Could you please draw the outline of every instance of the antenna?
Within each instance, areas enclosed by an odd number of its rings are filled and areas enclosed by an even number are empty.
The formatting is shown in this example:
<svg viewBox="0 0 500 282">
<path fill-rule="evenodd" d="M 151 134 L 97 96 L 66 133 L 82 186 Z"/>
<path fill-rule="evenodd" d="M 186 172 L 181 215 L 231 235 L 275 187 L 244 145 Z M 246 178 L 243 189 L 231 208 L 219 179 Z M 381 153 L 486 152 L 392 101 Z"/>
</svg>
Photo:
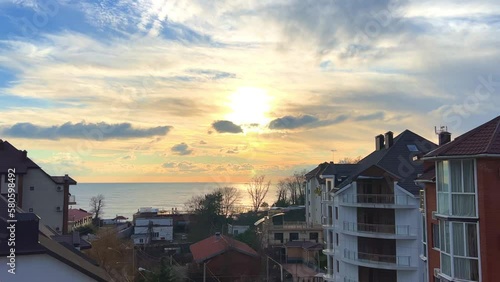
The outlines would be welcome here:
<svg viewBox="0 0 500 282">
<path fill-rule="evenodd" d="M 338 150 L 334 149 L 329 150 L 332 152 L 332 162 L 334 162 L 334 153 Z"/>
<path fill-rule="evenodd" d="M 448 130 L 447 131 L 447 126 L 440 126 L 440 127 L 438 130 L 436 126 L 435 125 L 435 134 L 438 135 L 443 132 L 447 132 Z"/>
</svg>

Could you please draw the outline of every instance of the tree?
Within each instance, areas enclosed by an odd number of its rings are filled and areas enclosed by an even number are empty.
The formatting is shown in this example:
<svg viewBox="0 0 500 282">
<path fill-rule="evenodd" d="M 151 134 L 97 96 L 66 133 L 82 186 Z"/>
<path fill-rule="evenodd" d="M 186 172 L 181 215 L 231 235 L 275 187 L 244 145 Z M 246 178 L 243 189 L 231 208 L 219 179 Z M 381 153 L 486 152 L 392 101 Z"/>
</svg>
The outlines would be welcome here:
<svg viewBox="0 0 500 282">
<path fill-rule="evenodd" d="M 196 215 L 196 224 L 191 225 L 191 231 L 189 234 L 190 240 L 197 241 L 205 238 L 216 233 L 216 231 L 221 231 L 227 220 L 224 214 L 223 201 L 223 195 L 221 191 L 217 190 L 203 196 L 194 196 L 184 204 Z"/>
<path fill-rule="evenodd" d="M 274 205 L 274 206 L 281 207 L 286 207 L 290 205 L 288 198 L 287 184 L 285 180 L 283 179 L 278 182 L 277 187 L 276 196 L 277 194 L 277 200 Z"/>
<path fill-rule="evenodd" d="M 271 184 L 271 181 L 265 181 L 265 175 L 260 175 L 262 176 L 257 176 L 253 177 L 248 185 L 247 190 L 251 198 L 252 202 L 253 209 L 256 213 L 264 200 Z"/>
<path fill-rule="evenodd" d="M 159 268 L 158 268 L 153 271 L 143 271 L 144 274 L 140 275 L 139 281 L 142 282 L 152 281 L 167 282 L 173 282 L 178 281 L 178 280 L 172 267 L 172 266 L 166 264 L 165 259 L 163 256 L 160 261 L 160 265 Z"/>
<path fill-rule="evenodd" d="M 338 163 L 339 164 L 356 164 L 363 159 L 362 158 L 361 156 L 357 156 L 359 157 L 352 158 L 348 157 L 344 157 L 344 158 L 339 160 Z"/>
<path fill-rule="evenodd" d="M 240 197 L 240 192 L 237 188 L 233 187 L 224 187 L 220 188 L 218 188 L 215 192 L 222 194 L 222 214 L 227 218 L 233 213 L 235 209 L 235 205 L 238 201 Z"/>
<path fill-rule="evenodd" d="M 103 211 L 102 211 L 105 206 L 105 200 L 103 194 L 98 194 L 100 195 L 95 196 L 90 199 L 90 212 L 94 214 L 93 222 L 95 226 L 99 226 L 99 223 L 100 217 L 103 213 Z"/>
</svg>

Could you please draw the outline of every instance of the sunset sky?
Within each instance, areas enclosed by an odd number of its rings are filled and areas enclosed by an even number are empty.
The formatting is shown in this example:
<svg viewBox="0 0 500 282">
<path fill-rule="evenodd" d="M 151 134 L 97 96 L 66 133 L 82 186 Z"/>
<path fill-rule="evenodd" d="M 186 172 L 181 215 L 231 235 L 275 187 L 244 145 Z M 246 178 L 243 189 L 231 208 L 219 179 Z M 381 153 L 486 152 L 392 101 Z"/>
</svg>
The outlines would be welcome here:
<svg viewBox="0 0 500 282">
<path fill-rule="evenodd" d="M 454 137 L 500 114 L 500 1 L 426 1 L 296 0 L 262 1 L 236 0 L 218 1 L 196 0 L 138 1 L 0 0 L 0 138 L 23 150 L 49 173 L 56 175 L 68 173 L 79 182 L 186 182 L 199 181 L 222 182 L 242 182 L 257 174 L 265 174 L 274 179 L 331 159 L 335 148 L 335 159 L 367 155 L 374 149 L 374 136 L 390 130 L 397 135 L 406 128 L 435 141 L 434 126 L 447 125 Z"/>
</svg>

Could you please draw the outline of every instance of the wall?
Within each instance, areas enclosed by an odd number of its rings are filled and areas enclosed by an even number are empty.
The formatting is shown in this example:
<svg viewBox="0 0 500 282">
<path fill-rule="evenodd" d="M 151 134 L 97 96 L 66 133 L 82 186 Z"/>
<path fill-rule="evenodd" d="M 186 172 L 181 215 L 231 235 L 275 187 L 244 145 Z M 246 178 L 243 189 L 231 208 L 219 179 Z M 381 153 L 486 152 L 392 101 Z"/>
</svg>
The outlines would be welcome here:
<svg viewBox="0 0 500 282">
<path fill-rule="evenodd" d="M 500 275 L 500 269 L 499 265 L 500 255 L 500 206 L 499 202 L 500 196 L 500 158 L 492 158 L 488 159 L 484 158 L 477 160 L 477 164 L 478 206 L 479 210 L 480 252 L 480 265 L 482 273 L 482 281 L 496 281 Z"/>
<path fill-rule="evenodd" d="M 30 208 L 33 208 L 33 212 L 41 218 L 41 224 L 47 225 L 54 229 L 62 232 L 63 228 L 64 193 L 64 185 L 54 183 L 52 179 L 40 169 L 29 169 L 27 173 L 24 177 L 23 190 L 23 209 L 28 213 Z M 61 208 L 60 212 L 56 211 L 57 206 Z M 30 191 L 30 186 L 34 186 L 34 190 Z M 61 191 L 56 190 L 58 186 L 61 187 Z"/>
<path fill-rule="evenodd" d="M 79 282 L 83 282 L 96 281 L 88 276 L 69 266 L 47 254 L 39 254 L 37 255 L 24 255 L 16 257 L 16 274 L 14 275 L 7 273 L 7 267 L 6 263 L 7 259 L 4 257 L 0 257 L 0 281 L 18 282 L 35 281 L 68 282 L 66 281 Z"/>
<path fill-rule="evenodd" d="M 437 220 L 432 218 L 432 212 L 437 210 L 436 187 L 436 183 L 426 183 L 425 188 L 425 195 L 426 199 L 425 203 L 426 207 L 426 216 L 427 238 L 427 259 L 428 277 L 428 281 L 433 281 L 434 273 L 434 268 L 440 268 L 440 252 L 432 247 L 434 243 L 433 241 L 432 224 L 439 224 Z"/>
<path fill-rule="evenodd" d="M 173 219 L 171 218 L 156 218 L 152 217 L 154 218 L 137 218 L 134 223 L 135 226 L 148 226 L 150 221 L 154 224 L 157 225 L 168 226 L 172 226 L 173 224 Z"/>
<path fill-rule="evenodd" d="M 306 222 L 313 224 L 321 224 L 321 215 L 322 217 L 321 210 L 322 212 L 321 205 L 321 195 L 315 194 L 316 187 L 320 186 L 322 191 L 324 191 L 324 185 L 320 185 L 316 178 L 314 177 L 307 182 L 306 187 L 306 197 L 305 201 L 306 211 Z"/>
<path fill-rule="evenodd" d="M 219 277 L 220 281 L 235 281 L 238 277 L 245 276 L 254 276 L 259 275 L 260 269 L 260 259 L 257 257 L 252 257 L 241 253 L 236 251 L 228 251 L 209 260 L 207 267 L 217 276 L 225 276 L 223 277 Z M 203 264 L 201 264 L 201 269 L 203 269 Z M 253 278 L 249 280 L 254 281 Z"/>
</svg>

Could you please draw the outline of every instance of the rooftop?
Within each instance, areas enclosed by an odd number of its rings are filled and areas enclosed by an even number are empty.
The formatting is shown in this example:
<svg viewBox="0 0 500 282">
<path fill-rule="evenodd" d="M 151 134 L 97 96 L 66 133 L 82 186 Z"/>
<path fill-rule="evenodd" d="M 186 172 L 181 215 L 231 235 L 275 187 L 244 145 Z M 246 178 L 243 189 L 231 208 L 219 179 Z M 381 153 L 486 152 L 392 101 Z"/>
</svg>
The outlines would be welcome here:
<svg viewBox="0 0 500 282">
<path fill-rule="evenodd" d="M 71 221 L 78 221 L 90 216 L 91 218 L 92 214 L 82 209 L 68 209 L 68 220 Z"/>
<path fill-rule="evenodd" d="M 218 255 L 226 252 L 232 250 L 242 253 L 246 255 L 256 257 L 258 256 L 257 252 L 250 247 L 246 244 L 229 237 L 222 235 L 214 235 L 191 245 L 190 248 L 194 260 L 198 263 L 202 262 Z"/>
<path fill-rule="evenodd" d="M 489 155 L 500 155 L 500 116 L 497 117 L 463 134 L 452 141 L 443 145 L 432 151 L 424 156 L 424 159 L 429 158 L 434 158 L 454 156 Z"/>
</svg>

